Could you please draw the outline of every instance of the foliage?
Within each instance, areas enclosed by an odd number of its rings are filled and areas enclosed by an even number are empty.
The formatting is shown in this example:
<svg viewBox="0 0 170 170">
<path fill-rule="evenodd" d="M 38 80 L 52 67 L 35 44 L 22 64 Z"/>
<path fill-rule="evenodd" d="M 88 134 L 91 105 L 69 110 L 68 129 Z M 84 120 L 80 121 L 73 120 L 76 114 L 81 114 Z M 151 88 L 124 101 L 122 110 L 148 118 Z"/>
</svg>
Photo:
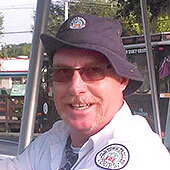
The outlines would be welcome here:
<svg viewBox="0 0 170 170">
<path fill-rule="evenodd" d="M 64 22 L 64 13 L 65 15 L 64 8 L 64 4 L 53 4 L 51 1 L 50 5 L 50 9 L 49 18 L 48 22 L 47 31 L 49 35 L 54 35 L 54 37 L 58 29 L 62 22 Z"/>
<path fill-rule="evenodd" d="M 21 56 L 29 56 L 30 54 L 31 45 L 30 44 L 22 43 L 24 44 L 14 45 L 6 45 L 1 47 L 0 56 L 0 58 L 14 57 Z"/>
<path fill-rule="evenodd" d="M 97 1 L 91 0 L 76 0 L 78 1 L 73 1 L 69 3 L 69 14 L 70 16 L 73 15 L 80 13 L 85 13 L 94 14 L 99 16 L 108 17 L 115 17 L 117 10 L 117 8 L 116 3 L 110 2 L 106 3 L 105 0 L 95 0 Z M 48 34 L 55 36 L 56 33 L 59 27 L 64 21 L 65 17 L 64 4 L 63 2 L 59 3 L 53 3 L 51 1 L 50 8 L 50 12 L 48 24 L 47 31 Z"/>
<path fill-rule="evenodd" d="M 69 4 L 69 15 L 72 15 L 80 13 L 87 13 L 105 17 L 116 17 L 121 23 L 124 31 L 123 32 L 123 36 L 125 36 L 143 34 L 142 19 L 141 13 L 140 0 L 85 0 L 72 0 Z M 170 12 L 170 4 L 169 0 L 148 0 L 148 11 L 151 27 L 151 31 L 152 33 L 161 32 L 168 32 L 170 28 L 169 26 L 170 24 L 169 16 L 168 16 Z M 48 26 L 48 33 L 55 36 L 56 33 L 59 27 L 64 21 L 64 2 L 60 2 L 62 3 L 51 3 L 50 8 L 50 12 Z"/>
<path fill-rule="evenodd" d="M 121 10 L 120 8 L 119 13 L 122 15 L 120 16 L 126 17 L 131 14 L 133 13 L 133 14 L 137 16 L 137 18 L 141 18 L 141 13 L 140 0 L 118 0 L 118 5 L 121 6 Z M 170 1 L 168 0 L 147 0 L 148 10 L 149 8 L 152 15 L 151 19 L 156 18 L 160 13 L 164 11 L 168 11 L 168 7 L 170 7 Z M 115 0 L 110 0 L 113 1 Z"/>
<path fill-rule="evenodd" d="M 127 30 L 128 27 L 129 32 L 127 33 L 126 31 L 125 36 L 126 34 L 128 35 L 141 34 L 143 33 L 142 22 L 142 17 L 141 13 L 140 0 L 119 0 L 118 3 L 118 5 L 119 9 L 117 13 L 117 17 L 123 24 L 124 30 Z M 170 1 L 168 0 L 147 0 L 148 10 L 149 17 L 150 21 L 151 29 L 151 33 L 162 32 L 167 32 L 169 31 L 170 19 Z"/>
<path fill-rule="evenodd" d="M 156 31 L 157 32 L 170 32 L 170 15 L 169 17 L 167 13 L 163 13 L 159 15 L 157 20 Z"/>
<path fill-rule="evenodd" d="M 92 14 L 105 17 L 115 17 L 117 10 L 116 0 L 115 3 L 108 1 L 107 4 L 105 0 L 96 0 L 98 1 L 91 0 L 79 0 L 78 2 L 70 4 L 70 6 L 69 11 L 70 15 L 81 13 L 85 13 Z"/>
<path fill-rule="evenodd" d="M 2 34 L 3 26 L 3 17 L 1 12 L 0 14 L 0 36 Z"/>
</svg>

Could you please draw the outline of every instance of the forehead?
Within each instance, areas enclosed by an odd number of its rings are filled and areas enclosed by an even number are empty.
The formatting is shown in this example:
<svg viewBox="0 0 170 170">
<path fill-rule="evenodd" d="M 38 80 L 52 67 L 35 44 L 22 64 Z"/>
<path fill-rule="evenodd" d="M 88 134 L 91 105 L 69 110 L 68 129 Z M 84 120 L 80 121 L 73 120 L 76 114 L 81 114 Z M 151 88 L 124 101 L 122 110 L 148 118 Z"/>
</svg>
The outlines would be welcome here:
<svg viewBox="0 0 170 170">
<path fill-rule="evenodd" d="M 95 65 L 105 64 L 106 63 L 107 65 L 108 61 L 107 58 L 102 54 L 98 52 L 92 50 L 84 49 L 80 49 L 72 48 L 74 49 L 67 48 L 69 49 L 65 48 L 67 49 L 62 49 L 58 51 L 54 54 L 53 61 L 53 65 L 56 66 L 60 65 L 73 66 L 71 67 L 78 66 Z"/>
</svg>

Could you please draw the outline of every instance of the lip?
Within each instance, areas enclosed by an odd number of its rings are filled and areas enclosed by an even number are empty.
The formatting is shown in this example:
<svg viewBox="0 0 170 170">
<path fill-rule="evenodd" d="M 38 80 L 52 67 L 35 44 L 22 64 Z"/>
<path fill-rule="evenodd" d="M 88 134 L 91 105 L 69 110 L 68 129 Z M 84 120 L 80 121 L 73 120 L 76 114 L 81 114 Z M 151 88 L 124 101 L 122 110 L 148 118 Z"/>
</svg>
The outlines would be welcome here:
<svg viewBox="0 0 170 170">
<path fill-rule="evenodd" d="M 94 109 L 95 105 L 96 104 L 90 104 L 89 107 L 82 109 L 75 109 L 75 108 L 70 105 L 72 104 L 68 104 L 67 106 L 68 110 L 68 114 L 78 116 L 88 115 L 88 113 L 92 111 Z"/>
<path fill-rule="evenodd" d="M 78 110 L 84 110 L 89 108 L 92 104 L 72 104 L 69 106 L 73 109 Z"/>
</svg>

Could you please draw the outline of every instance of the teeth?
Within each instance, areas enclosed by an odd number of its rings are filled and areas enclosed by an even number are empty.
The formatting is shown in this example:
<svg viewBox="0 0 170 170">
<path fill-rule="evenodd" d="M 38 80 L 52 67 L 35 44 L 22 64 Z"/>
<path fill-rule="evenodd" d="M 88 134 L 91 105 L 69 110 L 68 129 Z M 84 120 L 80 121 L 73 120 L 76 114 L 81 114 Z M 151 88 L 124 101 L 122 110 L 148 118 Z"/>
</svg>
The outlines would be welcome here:
<svg viewBox="0 0 170 170">
<path fill-rule="evenodd" d="M 77 110 L 81 110 L 89 108 L 90 104 L 72 104 L 72 107 Z"/>
</svg>

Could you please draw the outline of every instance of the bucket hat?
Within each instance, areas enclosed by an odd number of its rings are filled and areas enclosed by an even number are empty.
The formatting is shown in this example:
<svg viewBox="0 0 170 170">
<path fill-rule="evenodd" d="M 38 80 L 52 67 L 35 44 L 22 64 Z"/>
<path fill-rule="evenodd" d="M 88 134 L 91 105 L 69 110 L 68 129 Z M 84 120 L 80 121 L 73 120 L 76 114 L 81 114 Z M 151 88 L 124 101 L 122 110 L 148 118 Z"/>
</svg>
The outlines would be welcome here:
<svg viewBox="0 0 170 170">
<path fill-rule="evenodd" d="M 125 48 L 124 48 L 121 37 L 122 29 L 120 23 L 116 19 L 99 17 L 94 15 L 86 14 L 80 14 L 72 16 L 61 25 L 55 37 L 50 36 L 46 34 L 42 34 L 40 38 L 41 38 L 43 44 L 46 52 L 51 59 L 52 59 L 54 53 L 65 46 L 69 46 L 73 47 L 93 50 L 101 53 L 105 55 L 108 60 L 115 70 L 117 74 L 123 77 L 129 78 L 129 83 L 124 91 L 124 95 L 129 95 L 135 92 L 143 83 L 143 79 L 141 75 L 137 69 L 127 60 Z"/>
</svg>

